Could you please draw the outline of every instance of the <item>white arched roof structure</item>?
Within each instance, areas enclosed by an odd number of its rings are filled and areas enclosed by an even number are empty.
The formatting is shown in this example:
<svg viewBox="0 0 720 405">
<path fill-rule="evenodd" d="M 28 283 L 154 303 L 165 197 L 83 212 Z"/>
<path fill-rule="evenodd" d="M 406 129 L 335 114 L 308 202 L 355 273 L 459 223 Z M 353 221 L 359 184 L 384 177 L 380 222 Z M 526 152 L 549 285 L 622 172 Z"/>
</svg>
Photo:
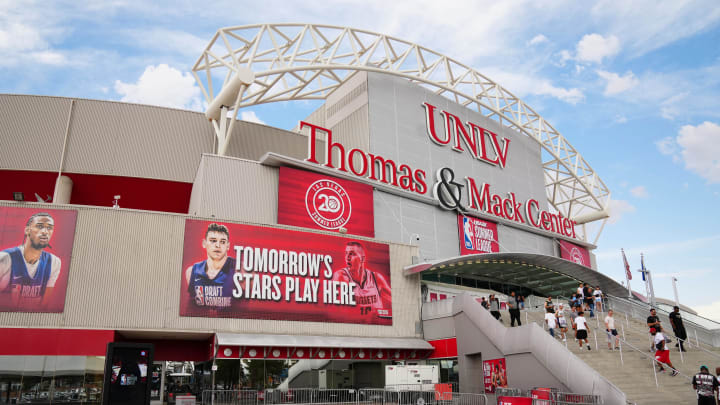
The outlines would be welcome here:
<svg viewBox="0 0 720 405">
<path fill-rule="evenodd" d="M 588 163 L 570 143 L 535 111 L 507 90 L 474 69 L 446 56 L 413 43 L 374 32 L 338 26 L 287 23 L 283 24 L 264 24 L 222 28 L 214 36 L 193 67 L 193 74 L 210 106 L 222 89 L 234 89 L 231 98 L 225 92 L 213 106 L 235 111 L 242 107 L 278 101 L 324 99 L 356 71 L 380 72 L 406 78 L 488 117 L 537 141 L 542 146 L 547 201 L 555 210 L 583 224 L 598 220 L 607 221 L 610 191 Z M 219 154 L 223 153 L 227 140 L 224 134 L 230 133 L 234 120 L 229 123 L 218 114 L 212 121 L 219 138 Z M 594 242 L 602 229 L 600 225 Z M 590 238 L 585 229 L 585 240 Z"/>
</svg>

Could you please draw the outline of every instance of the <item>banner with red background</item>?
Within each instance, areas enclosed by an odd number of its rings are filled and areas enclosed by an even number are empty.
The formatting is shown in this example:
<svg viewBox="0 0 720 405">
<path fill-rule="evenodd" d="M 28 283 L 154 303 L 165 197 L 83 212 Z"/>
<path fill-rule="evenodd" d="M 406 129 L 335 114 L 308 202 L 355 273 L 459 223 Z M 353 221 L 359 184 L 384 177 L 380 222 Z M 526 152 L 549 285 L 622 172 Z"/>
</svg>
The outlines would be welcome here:
<svg viewBox="0 0 720 405">
<path fill-rule="evenodd" d="M 278 215 L 278 223 L 283 224 L 323 230 L 336 230 L 342 228 L 348 229 L 346 233 L 370 237 L 374 237 L 374 218 L 373 195 L 372 186 L 321 174 L 287 167 L 279 167 Z"/>
<path fill-rule="evenodd" d="M 561 258 L 562 258 L 587 267 L 591 267 L 590 255 L 587 249 L 567 241 L 561 239 L 559 240 L 560 250 L 560 254 Z"/>
<path fill-rule="evenodd" d="M 223 248 L 213 239 L 224 233 L 212 232 L 205 237 L 212 221 L 186 219 L 182 273 L 180 316 L 263 319 L 392 325 L 392 304 L 388 245 L 349 238 L 249 225 L 220 223 L 229 230 L 229 241 L 225 249 L 228 257 L 222 270 L 216 274 L 207 274 L 206 260 L 222 255 Z"/>
<path fill-rule="evenodd" d="M 483 360 L 483 370 L 485 390 L 486 393 L 494 393 L 497 388 L 503 388 L 507 387 L 507 376 L 505 358 L 501 358 L 499 359 Z"/>
<path fill-rule="evenodd" d="M 59 313 L 64 312 L 64 307 L 77 215 L 77 211 L 43 208 L 0 207 L 0 312 L 36 312 Z M 31 278 L 32 270 L 28 271 L 25 261 L 34 261 L 33 254 L 37 254 L 37 267 Z M 51 216 L 36 216 L 27 227 L 28 222 L 33 215 L 42 213 Z M 23 246 L 23 251 L 14 249 Z"/>
<path fill-rule="evenodd" d="M 483 220 L 477 218 L 459 214 L 458 217 L 458 227 L 460 243 L 460 251 L 461 255 L 467 255 L 471 254 L 499 252 L 499 248 L 497 226 L 495 222 Z"/>
</svg>

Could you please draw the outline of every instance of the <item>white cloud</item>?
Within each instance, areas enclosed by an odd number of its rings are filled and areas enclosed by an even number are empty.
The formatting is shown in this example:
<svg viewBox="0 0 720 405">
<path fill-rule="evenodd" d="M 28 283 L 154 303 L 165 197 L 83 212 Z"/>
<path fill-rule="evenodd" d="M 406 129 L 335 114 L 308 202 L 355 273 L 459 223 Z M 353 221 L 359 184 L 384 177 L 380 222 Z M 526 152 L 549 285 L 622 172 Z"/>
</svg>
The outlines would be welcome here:
<svg viewBox="0 0 720 405">
<path fill-rule="evenodd" d="M 697 126 L 687 125 L 682 127 L 676 140 L 677 144 L 681 147 L 681 155 L 687 169 L 692 171 L 704 178 L 710 183 L 720 183 L 720 125 L 707 121 Z"/>
<path fill-rule="evenodd" d="M 604 92 L 606 96 L 622 93 L 638 85 L 639 81 L 632 72 L 628 71 L 622 76 L 620 76 L 616 73 L 600 70 L 596 70 L 598 75 L 607 82 Z"/>
<path fill-rule="evenodd" d="M 630 192 L 634 197 L 639 198 L 647 198 L 649 195 L 645 187 L 643 186 L 637 186 L 630 189 Z"/>
<path fill-rule="evenodd" d="M 147 66 L 145 70 L 136 83 L 127 83 L 117 80 L 114 86 L 115 91 L 122 96 L 121 101 L 177 108 L 182 108 L 200 111 L 202 104 L 200 97 L 200 89 L 195 85 L 195 81 L 190 73 L 180 71 L 165 64 L 154 66 Z"/>
<path fill-rule="evenodd" d="M 153 49 L 160 52 L 166 52 L 168 51 L 182 55 L 189 58 L 188 60 L 192 60 L 200 56 L 205 46 L 210 42 L 210 38 L 201 38 L 183 31 L 156 28 L 147 30 L 139 30 L 127 31 L 127 35 L 137 44 L 147 49 Z"/>
<path fill-rule="evenodd" d="M 662 154 L 667 155 L 675 155 L 678 150 L 678 146 L 673 138 L 669 136 L 655 142 L 656 147 Z"/>
<path fill-rule="evenodd" d="M 34 52 L 30 54 L 34 60 L 38 61 L 39 63 L 58 66 L 67 64 L 69 62 L 64 55 L 60 53 L 52 51 L 43 51 L 39 52 Z"/>
<path fill-rule="evenodd" d="M 628 121 L 627 117 L 626 117 L 622 115 L 616 115 L 614 121 L 614 122 L 622 124 L 627 122 Z"/>
<path fill-rule="evenodd" d="M 610 34 L 607 38 L 595 33 L 586 35 L 579 41 L 576 48 L 577 52 L 576 60 L 587 62 L 601 63 L 603 59 L 616 55 L 620 50 L 620 40 L 615 36 Z"/>
<path fill-rule="evenodd" d="M 707 305 L 697 305 L 692 307 L 698 314 L 704 317 L 712 319 L 720 323 L 720 301 L 715 301 Z"/>
<path fill-rule="evenodd" d="M 539 34 L 535 36 L 529 41 L 529 45 L 537 45 L 543 43 L 549 42 L 548 38 L 546 36 L 542 34 Z"/>
<path fill-rule="evenodd" d="M 251 111 L 242 111 L 240 115 L 240 120 L 256 123 L 266 125 L 266 122 L 262 120 L 257 116 L 255 112 L 250 110 Z"/>
<path fill-rule="evenodd" d="M 611 224 L 615 224 L 621 219 L 624 214 L 629 213 L 635 212 L 636 208 L 631 204 L 627 201 L 623 200 L 619 200 L 611 199 L 609 205 L 610 217 L 607 221 Z"/>
<path fill-rule="evenodd" d="M 670 0 L 638 0 L 630 1 L 600 0 L 594 4 L 591 14 L 595 23 L 602 27 L 607 32 L 622 38 L 626 49 L 636 55 L 641 55 L 679 40 L 693 36 L 717 24 L 720 19 L 720 7 L 717 7 L 717 0 L 688 0 L 684 1 Z"/>
<path fill-rule="evenodd" d="M 543 96 L 550 96 L 571 104 L 576 104 L 584 100 L 585 96 L 581 90 L 577 88 L 567 88 L 556 86 L 546 79 L 529 75 L 490 69 L 491 74 L 487 75 L 517 96 L 522 97 L 529 94 Z"/>
</svg>

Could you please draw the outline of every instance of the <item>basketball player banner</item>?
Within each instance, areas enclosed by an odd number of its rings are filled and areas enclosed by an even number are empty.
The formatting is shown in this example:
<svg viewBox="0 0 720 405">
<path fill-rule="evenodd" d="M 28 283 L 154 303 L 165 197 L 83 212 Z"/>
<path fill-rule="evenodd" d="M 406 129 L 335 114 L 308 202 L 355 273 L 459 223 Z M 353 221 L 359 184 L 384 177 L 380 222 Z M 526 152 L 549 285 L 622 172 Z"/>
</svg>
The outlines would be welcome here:
<svg viewBox="0 0 720 405">
<path fill-rule="evenodd" d="M 56 209 L 11 207 L 0 207 L 0 312 L 35 312 L 60 313 L 64 311 L 64 307 L 77 215 L 77 211 Z"/>
<path fill-rule="evenodd" d="M 483 371 L 485 391 L 487 393 L 495 393 L 497 388 L 507 388 L 507 380 L 506 363 L 504 357 L 499 359 L 483 360 Z"/>
<path fill-rule="evenodd" d="M 564 259 L 587 267 L 591 267 L 590 256 L 588 250 L 585 248 L 564 240 L 559 239 L 560 253 L 560 257 Z"/>
<path fill-rule="evenodd" d="M 278 223 L 283 224 L 323 230 L 338 230 L 345 227 L 347 233 L 369 237 L 374 237 L 374 222 L 373 191 L 370 185 L 355 182 L 317 173 L 280 166 L 279 173 L 278 204 Z"/>
<path fill-rule="evenodd" d="M 185 226 L 180 308 L 180 316 L 259 319 L 392 325 L 392 304 L 388 245 L 342 237 L 266 227 L 187 219 Z"/>
<path fill-rule="evenodd" d="M 484 220 L 469 216 L 458 214 L 458 227 L 460 243 L 460 254 L 463 255 L 499 252 L 498 234 L 497 225 L 495 222 Z"/>
</svg>

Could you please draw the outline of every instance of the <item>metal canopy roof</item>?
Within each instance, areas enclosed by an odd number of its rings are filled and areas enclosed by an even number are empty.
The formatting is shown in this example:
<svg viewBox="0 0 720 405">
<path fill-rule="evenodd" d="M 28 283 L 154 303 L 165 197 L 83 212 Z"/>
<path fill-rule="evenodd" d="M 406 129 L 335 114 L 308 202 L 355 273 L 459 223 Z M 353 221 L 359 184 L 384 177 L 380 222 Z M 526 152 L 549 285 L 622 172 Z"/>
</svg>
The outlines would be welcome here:
<svg viewBox="0 0 720 405">
<path fill-rule="evenodd" d="M 217 343 L 222 346 L 258 346 L 281 347 L 318 347 L 372 349 L 399 349 L 422 350 L 432 350 L 433 346 L 422 339 L 416 338 L 376 338 L 354 337 L 322 336 L 292 335 L 248 334 L 224 333 L 216 333 Z"/>
<path fill-rule="evenodd" d="M 524 286 L 546 296 L 571 295 L 580 282 L 585 282 L 592 286 L 600 286 L 601 290 L 605 293 L 617 296 L 624 296 L 628 293 L 625 287 L 611 278 L 590 268 L 560 258 L 538 254 L 522 253 L 491 253 L 455 257 L 428 263 L 422 263 L 406 267 L 404 271 L 405 275 L 418 274 L 448 275 Z"/>
</svg>

